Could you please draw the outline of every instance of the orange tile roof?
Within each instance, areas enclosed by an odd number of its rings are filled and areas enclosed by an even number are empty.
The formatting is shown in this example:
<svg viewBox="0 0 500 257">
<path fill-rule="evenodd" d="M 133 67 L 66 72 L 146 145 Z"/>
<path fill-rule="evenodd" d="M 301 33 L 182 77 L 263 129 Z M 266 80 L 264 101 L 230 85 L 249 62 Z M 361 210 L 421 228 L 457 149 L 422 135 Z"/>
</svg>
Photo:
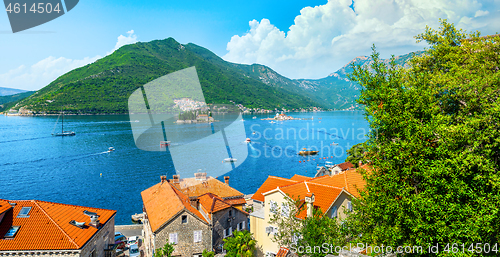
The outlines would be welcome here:
<svg viewBox="0 0 500 257">
<path fill-rule="evenodd" d="M 269 176 L 266 180 L 254 194 L 251 198 L 252 199 L 262 202 L 264 202 L 264 197 L 263 193 L 270 191 L 279 187 L 282 186 L 289 185 L 297 182 L 299 182 L 295 180 L 278 177 L 273 176 Z"/>
<path fill-rule="evenodd" d="M 229 199 L 223 200 L 227 203 L 233 205 L 241 205 L 246 204 L 246 200 L 243 198 L 235 198 L 233 199 Z"/>
<path fill-rule="evenodd" d="M 8 210 L 12 207 L 8 201 L 6 200 L 4 200 L 0 199 L 0 214 L 1 214 Z"/>
<path fill-rule="evenodd" d="M 98 231 L 98 229 L 88 225 L 91 218 L 83 213 L 85 210 L 96 213 L 100 216 L 99 220 L 103 225 L 110 220 L 117 212 L 113 210 L 110 210 L 86 207 L 33 200 L 26 200 L 24 201 L 9 201 L 16 204 L 13 209 L 7 212 L 0 224 L 0 250 L 12 251 L 17 250 L 74 250 L 82 248 Z M 14 238 L 3 239 L 3 237 L 12 226 L 21 226 Z M 32 207 L 27 217 L 17 217 L 22 207 Z M 79 222 L 85 222 L 85 228 L 80 228 L 70 224 L 72 220 Z"/>
<path fill-rule="evenodd" d="M 310 180 L 310 182 L 318 183 L 343 188 L 354 196 L 359 198 L 360 196 L 359 191 L 364 189 L 366 182 L 363 178 L 361 173 L 354 169 L 350 169 L 338 174 L 330 176 L 324 176 L 316 178 Z M 363 165 L 362 168 L 367 168 L 367 165 Z"/>
<path fill-rule="evenodd" d="M 306 195 L 310 195 L 310 193 L 314 193 L 315 197 L 315 202 L 312 204 L 317 208 L 318 208 L 324 213 L 327 211 L 333 202 L 341 192 L 342 188 L 311 182 L 306 181 L 286 186 L 280 187 L 280 190 L 294 200 L 298 199 L 303 200 Z M 305 208 L 296 216 L 302 219 L 306 217 L 306 210 Z"/>
<path fill-rule="evenodd" d="M 202 214 L 191 205 L 188 197 L 179 190 L 167 182 L 161 182 L 141 192 L 144 206 L 153 232 L 157 230 L 164 224 L 172 219 L 175 215 L 184 210 L 187 210 L 197 216 L 203 221 L 208 222 Z"/>
<path fill-rule="evenodd" d="M 304 176 L 296 174 L 291 178 L 291 180 L 298 181 L 303 181 L 308 180 L 313 178 L 305 176 Z"/>
<path fill-rule="evenodd" d="M 209 215 L 210 214 L 211 214 L 224 209 L 232 207 L 231 206 L 231 205 L 227 203 L 221 198 L 213 194 L 209 193 L 203 195 L 198 198 L 200 203 Z"/>
<path fill-rule="evenodd" d="M 197 197 L 207 193 L 211 193 L 223 198 L 243 197 L 245 195 L 240 192 L 226 184 L 212 177 L 208 177 L 206 181 L 198 181 L 194 178 L 186 178 L 181 180 L 180 183 L 169 182 L 173 185 L 179 190 L 189 197 Z"/>
</svg>

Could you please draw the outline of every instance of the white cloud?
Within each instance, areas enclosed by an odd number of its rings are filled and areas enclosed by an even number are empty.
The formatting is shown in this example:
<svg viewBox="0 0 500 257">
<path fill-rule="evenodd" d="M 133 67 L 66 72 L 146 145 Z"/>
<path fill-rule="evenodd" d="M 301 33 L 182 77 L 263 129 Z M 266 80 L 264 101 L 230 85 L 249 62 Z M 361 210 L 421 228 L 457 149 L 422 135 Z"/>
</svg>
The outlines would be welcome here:
<svg viewBox="0 0 500 257">
<path fill-rule="evenodd" d="M 112 53 L 116 50 L 125 45 L 137 43 L 137 37 L 134 33 L 134 30 L 131 30 L 127 32 L 128 36 L 119 35 L 121 36 L 119 36 L 116 44 L 112 51 L 108 52 L 107 55 L 111 54 Z"/>
<path fill-rule="evenodd" d="M 63 57 L 56 57 L 50 56 L 30 66 L 22 65 L 18 67 L 0 75 L 0 87 L 14 88 L 28 90 L 37 90 L 47 85 L 62 75 L 72 70 L 94 62 L 103 57 L 99 55 L 92 57 L 86 57 L 82 59 L 70 59 Z M 135 35 L 133 30 L 127 32 L 128 36 L 121 35 L 117 38 L 117 42 L 112 51 L 106 53 L 107 56 L 120 47 L 129 44 L 137 43 L 137 36 Z"/>
<path fill-rule="evenodd" d="M 392 54 L 402 54 L 421 49 L 426 45 L 415 43 L 414 36 L 424 31 L 426 24 L 438 30 L 439 24 L 439 18 L 444 18 L 460 27 L 471 31 L 480 30 L 484 34 L 491 34 L 499 31 L 498 12 L 500 4 L 497 0 L 486 5 L 474 0 L 462 0 L 458 1 L 448 0 L 354 0 L 354 5 L 351 0 L 329 0 L 327 4 L 314 7 L 305 7 L 295 19 L 293 25 L 285 32 L 278 29 L 267 19 L 249 21 L 250 30 L 243 35 L 237 35 L 233 36 L 227 46 L 228 53 L 222 58 L 229 61 L 248 64 L 257 63 L 267 65 L 284 75 L 291 78 L 317 78 L 324 77 L 341 67 L 358 55 L 370 55 L 372 43 L 376 45 L 383 57 L 388 57 Z M 495 13 L 490 13 L 484 9 L 495 10 Z M 354 8 L 349 7 L 353 4 Z"/>
</svg>

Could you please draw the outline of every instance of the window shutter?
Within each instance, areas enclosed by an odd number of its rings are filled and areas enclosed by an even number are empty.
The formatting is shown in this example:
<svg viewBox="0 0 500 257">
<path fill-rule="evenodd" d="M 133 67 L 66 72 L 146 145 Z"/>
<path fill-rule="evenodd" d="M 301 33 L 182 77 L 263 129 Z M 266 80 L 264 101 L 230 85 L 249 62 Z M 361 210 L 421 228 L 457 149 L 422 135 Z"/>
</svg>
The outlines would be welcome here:
<svg viewBox="0 0 500 257">
<path fill-rule="evenodd" d="M 224 237 L 225 239 L 227 236 L 226 230 L 223 231 Z"/>
<path fill-rule="evenodd" d="M 243 221 L 242 224 L 242 230 L 246 230 L 245 221 Z"/>
<path fill-rule="evenodd" d="M 229 230 L 229 235 L 232 235 L 232 227 L 230 227 Z"/>
<path fill-rule="evenodd" d="M 336 217 L 337 217 L 337 207 L 335 206 L 334 205 L 331 211 L 331 217 L 332 219 Z"/>
<path fill-rule="evenodd" d="M 178 235 L 179 234 L 175 233 L 174 232 L 175 244 L 178 244 Z"/>
</svg>

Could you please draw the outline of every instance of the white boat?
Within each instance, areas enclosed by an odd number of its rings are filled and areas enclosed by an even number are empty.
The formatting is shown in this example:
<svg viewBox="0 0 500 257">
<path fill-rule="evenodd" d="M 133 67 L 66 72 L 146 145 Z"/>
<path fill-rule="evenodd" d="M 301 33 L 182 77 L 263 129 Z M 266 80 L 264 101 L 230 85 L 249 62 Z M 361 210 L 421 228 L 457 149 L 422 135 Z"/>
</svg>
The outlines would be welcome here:
<svg viewBox="0 0 500 257">
<path fill-rule="evenodd" d="M 249 143 L 251 142 L 251 139 L 250 138 L 246 138 L 246 142 Z"/>
<path fill-rule="evenodd" d="M 75 132 L 71 131 L 64 131 L 64 112 L 61 112 L 61 113 L 58 118 L 58 120 L 57 120 L 53 130 L 52 133 L 53 136 L 75 136 L 76 134 Z M 62 117 L 62 125 L 61 132 L 59 133 L 54 133 L 55 128 L 59 119 L 59 117 Z"/>
<path fill-rule="evenodd" d="M 273 121 L 270 122 L 271 124 L 276 122 Z"/>
<path fill-rule="evenodd" d="M 114 147 L 109 147 L 108 149 L 108 153 L 109 152 L 115 151 Z"/>
<path fill-rule="evenodd" d="M 255 116 L 253 117 L 252 118 L 252 119 L 256 119 L 258 117 Z"/>
<path fill-rule="evenodd" d="M 227 158 L 223 160 L 226 162 L 235 162 L 238 160 L 235 158 Z"/>
</svg>

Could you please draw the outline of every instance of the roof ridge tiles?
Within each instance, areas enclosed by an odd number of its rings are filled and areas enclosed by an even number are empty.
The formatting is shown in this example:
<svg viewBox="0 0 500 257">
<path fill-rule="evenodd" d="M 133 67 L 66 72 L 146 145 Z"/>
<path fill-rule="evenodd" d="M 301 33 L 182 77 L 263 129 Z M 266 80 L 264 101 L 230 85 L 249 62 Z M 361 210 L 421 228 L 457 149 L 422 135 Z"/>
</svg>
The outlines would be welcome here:
<svg viewBox="0 0 500 257">
<path fill-rule="evenodd" d="M 58 223 L 54 221 L 50 215 L 37 203 L 37 200 L 31 200 L 42 212 L 58 229 L 62 232 L 77 249 L 81 248 L 80 247 L 66 232 L 63 228 L 60 227 Z M 49 203 L 51 202 L 47 202 L 45 203 Z M 72 205 L 67 205 L 70 206 Z M 42 202 L 44 202 L 43 200 Z"/>
</svg>

